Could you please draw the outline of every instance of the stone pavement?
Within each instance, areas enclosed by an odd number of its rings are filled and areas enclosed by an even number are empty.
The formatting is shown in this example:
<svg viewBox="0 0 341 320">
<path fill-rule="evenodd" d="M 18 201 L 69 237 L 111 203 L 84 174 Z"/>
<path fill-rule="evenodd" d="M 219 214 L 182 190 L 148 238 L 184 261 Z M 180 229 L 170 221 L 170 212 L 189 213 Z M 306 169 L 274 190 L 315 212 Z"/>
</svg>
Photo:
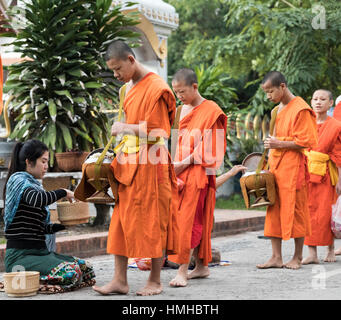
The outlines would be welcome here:
<svg viewBox="0 0 341 320">
<path fill-rule="evenodd" d="M 265 213 L 264 211 L 247 210 L 231 210 L 215 209 L 215 220 L 212 237 L 224 236 L 249 231 L 258 230 L 262 230 L 264 225 Z M 86 258 L 106 254 L 106 248 L 107 232 L 101 232 L 97 233 L 93 233 L 70 236 L 57 236 L 57 252 L 82 258 Z M 4 264 L 3 264 L 5 253 L 5 244 L 0 245 L 0 272 L 4 272 Z"/>
<path fill-rule="evenodd" d="M 162 270 L 161 279 L 164 289 L 160 296 L 142 297 L 138 296 L 134 293 L 144 285 L 150 272 L 128 267 L 129 294 L 125 295 L 118 295 L 102 296 L 89 288 L 85 288 L 69 293 L 50 295 L 39 294 L 33 297 L 21 298 L 21 300 L 46 300 L 50 302 L 63 301 L 62 309 L 67 300 L 81 301 L 97 300 L 102 311 L 105 301 L 116 317 L 123 313 L 123 307 L 131 305 L 141 306 L 151 304 L 157 304 L 159 300 L 169 305 L 182 303 L 216 305 L 218 300 L 223 305 L 226 301 L 249 300 L 275 300 L 279 302 L 283 300 L 315 300 L 314 304 L 321 300 L 341 300 L 341 256 L 338 255 L 336 263 L 326 263 L 321 260 L 325 257 L 326 248 L 318 248 L 318 254 L 321 261 L 319 265 L 304 265 L 300 270 L 280 269 L 273 269 L 261 270 L 256 268 L 256 264 L 265 262 L 271 256 L 271 242 L 267 239 L 262 238 L 262 230 L 242 233 L 212 238 L 212 246 L 220 251 L 222 261 L 229 261 L 231 265 L 210 267 L 210 277 L 203 279 L 196 279 L 190 280 L 188 286 L 184 288 L 173 288 L 168 285 L 169 281 L 175 276 L 176 270 L 168 268 Z M 102 255 L 87 259 L 92 263 L 96 274 L 97 285 L 102 286 L 112 279 L 114 268 L 114 258 L 110 255 Z M 283 259 L 286 263 L 291 259 L 294 249 L 294 240 L 283 241 Z M 256 310 L 254 305 L 250 305 L 254 314 L 267 312 L 268 305 L 260 305 L 262 309 Z M 282 304 L 278 304 L 280 312 L 297 312 L 296 308 L 287 308 Z M 0 293 L 0 300 L 7 302 L 16 299 L 8 297 L 5 293 Z M 242 305 L 237 303 L 238 313 L 243 314 L 249 310 Z M 226 316 L 217 317 L 217 319 L 226 319 L 231 313 L 231 309 L 226 309 Z M 336 249 L 341 246 L 341 240 L 335 240 Z M 303 253 L 305 258 L 308 250 L 306 246 Z M 159 312 L 158 317 L 163 316 L 165 312 L 163 308 L 163 313 Z M 0 282 L 3 276 L 0 272 Z M 135 319 L 133 316 L 125 319 Z M 85 310 L 90 310 L 90 305 Z"/>
</svg>

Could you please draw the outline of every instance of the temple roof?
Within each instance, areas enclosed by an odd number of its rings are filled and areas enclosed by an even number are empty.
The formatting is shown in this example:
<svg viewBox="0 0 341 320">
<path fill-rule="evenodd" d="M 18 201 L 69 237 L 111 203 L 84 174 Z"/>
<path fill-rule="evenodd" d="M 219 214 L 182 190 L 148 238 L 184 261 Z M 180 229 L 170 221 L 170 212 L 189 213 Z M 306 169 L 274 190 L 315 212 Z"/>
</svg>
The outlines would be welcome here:
<svg viewBox="0 0 341 320">
<path fill-rule="evenodd" d="M 176 29 L 179 24 L 179 16 L 176 12 L 175 8 L 171 5 L 161 0 L 135 0 L 132 2 L 136 3 L 137 8 L 148 20 L 154 24 L 163 25 L 161 26 L 166 26 L 172 29 Z M 124 5 L 124 3 L 131 2 L 131 0 L 113 0 L 113 5 Z"/>
</svg>

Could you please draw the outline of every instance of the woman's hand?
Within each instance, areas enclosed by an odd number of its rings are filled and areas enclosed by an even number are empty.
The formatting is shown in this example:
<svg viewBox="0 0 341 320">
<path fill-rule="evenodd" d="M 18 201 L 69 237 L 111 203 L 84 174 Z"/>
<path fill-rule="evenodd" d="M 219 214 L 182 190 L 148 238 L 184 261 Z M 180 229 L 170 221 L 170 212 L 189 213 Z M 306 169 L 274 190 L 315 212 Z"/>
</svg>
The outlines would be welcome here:
<svg viewBox="0 0 341 320">
<path fill-rule="evenodd" d="M 71 203 L 75 200 L 74 196 L 74 192 L 70 191 L 72 190 L 64 189 L 67 193 L 68 194 L 64 197 Z"/>
</svg>

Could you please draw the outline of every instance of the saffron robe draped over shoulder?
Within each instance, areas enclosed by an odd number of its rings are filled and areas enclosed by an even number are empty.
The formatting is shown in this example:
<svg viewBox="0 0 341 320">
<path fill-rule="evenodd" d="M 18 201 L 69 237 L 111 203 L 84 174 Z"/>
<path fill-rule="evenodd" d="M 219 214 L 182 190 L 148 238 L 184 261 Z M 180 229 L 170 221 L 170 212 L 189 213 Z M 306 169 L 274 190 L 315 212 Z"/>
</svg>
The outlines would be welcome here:
<svg viewBox="0 0 341 320">
<path fill-rule="evenodd" d="M 323 246 L 332 245 L 334 237 L 331 228 L 332 205 L 337 201 L 337 195 L 335 189 L 331 182 L 329 164 L 327 161 L 327 170 L 325 176 L 316 175 L 310 173 L 309 192 L 309 205 L 311 221 L 312 232 L 311 236 L 305 238 L 305 244 L 311 246 Z M 341 167 L 341 122 L 329 116 L 323 124 L 317 124 L 318 132 L 318 146 L 312 150 L 314 150 L 328 155 L 333 162 L 337 167 Z"/>
<path fill-rule="evenodd" d="M 206 100 L 181 119 L 179 126 L 178 140 L 175 158 L 175 161 L 181 161 L 193 153 L 195 163 L 190 165 L 182 172 L 177 176 L 184 182 L 184 186 L 179 192 L 179 228 L 180 236 L 179 253 L 176 255 L 170 255 L 168 259 L 179 264 L 188 264 L 192 240 L 192 232 L 196 214 L 198 202 L 202 204 L 203 213 L 201 219 L 201 239 L 198 252 L 199 258 L 203 260 L 204 265 L 208 265 L 212 258 L 211 253 L 211 233 L 213 226 L 213 219 L 215 204 L 215 194 L 216 190 L 215 181 L 215 176 L 216 170 L 221 164 L 223 160 L 226 148 L 226 135 L 227 117 L 216 103 L 212 101 Z M 206 198 L 202 199 L 199 198 L 203 190 Z"/>
<path fill-rule="evenodd" d="M 278 196 L 274 205 L 268 207 L 265 222 L 264 235 L 268 237 L 274 237 L 288 240 L 291 238 L 298 238 L 307 236 L 311 234 L 311 229 L 308 202 L 308 182 L 309 176 L 307 170 L 307 165 L 306 156 L 300 151 L 285 149 L 271 149 L 269 156 L 269 165 L 270 171 L 274 174 L 276 182 L 276 188 Z M 314 148 L 317 144 L 317 137 L 316 118 L 315 114 L 308 104 L 301 97 L 294 97 L 277 115 L 275 125 L 275 137 L 280 140 L 287 141 L 294 141 L 296 144 L 305 148 Z"/>
<path fill-rule="evenodd" d="M 132 154 L 118 153 L 111 165 L 115 177 L 119 183 L 118 190 L 119 199 L 114 208 L 108 235 L 107 252 L 112 254 L 135 258 L 142 257 L 157 258 L 162 256 L 165 249 L 167 254 L 177 252 L 178 242 L 177 209 L 178 204 L 177 183 L 173 165 L 171 163 L 170 155 L 165 145 L 151 145 L 145 144 L 140 146 L 139 151 Z M 161 77 L 153 73 L 148 73 L 145 77 L 127 92 L 124 102 L 125 117 L 128 124 L 139 124 L 143 121 L 147 123 L 148 139 L 152 139 L 160 137 L 166 138 L 170 136 L 171 127 L 175 117 L 176 107 L 176 100 L 171 90 Z"/>
</svg>

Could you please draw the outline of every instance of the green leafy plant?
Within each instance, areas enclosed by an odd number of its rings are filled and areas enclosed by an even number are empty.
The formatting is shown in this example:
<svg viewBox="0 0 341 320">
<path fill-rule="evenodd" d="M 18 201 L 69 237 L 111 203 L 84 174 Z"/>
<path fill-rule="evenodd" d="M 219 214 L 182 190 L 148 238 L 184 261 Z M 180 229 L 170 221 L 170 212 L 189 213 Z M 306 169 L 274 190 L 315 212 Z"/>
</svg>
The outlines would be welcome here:
<svg viewBox="0 0 341 320">
<path fill-rule="evenodd" d="M 203 65 L 194 68 L 198 78 L 198 89 L 201 95 L 206 98 L 214 101 L 226 112 L 230 112 L 235 110 L 235 102 L 237 95 L 234 88 L 228 86 L 228 80 L 231 79 L 225 75 L 223 69 L 217 66 L 212 66 L 206 67 Z"/>
<path fill-rule="evenodd" d="M 230 77 L 236 82 L 229 81 L 229 86 L 237 89 L 238 98 L 236 102 L 239 109 L 246 108 L 256 114 L 269 114 L 273 104 L 269 103 L 259 86 L 263 77 L 268 71 L 277 70 L 284 73 L 293 92 L 309 101 L 313 91 L 318 88 L 326 88 L 338 95 L 341 90 L 340 74 L 341 70 L 341 22 L 340 18 L 341 2 L 337 0 L 320 1 L 310 0 L 221 0 L 209 1 L 201 0 L 193 7 L 190 0 L 167 0 L 175 6 L 180 16 L 180 23 L 179 32 L 173 34 L 169 40 L 169 51 L 170 61 L 174 61 L 182 66 L 196 66 L 204 64 L 220 67 Z M 313 10 L 316 5 L 322 6 L 326 24 L 325 28 L 314 28 L 312 23 L 320 11 Z M 207 16 L 212 19 L 207 19 L 196 12 L 206 6 L 210 7 Z M 208 35 L 203 28 L 208 29 Z"/>
<path fill-rule="evenodd" d="M 238 210 L 246 210 L 244 199 L 240 193 L 234 193 L 234 194 L 227 198 L 227 199 L 223 197 L 217 199 L 216 202 L 215 208 L 219 209 Z M 254 208 L 250 208 L 249 210 L 252 210 L 265 211 L 265 207 L 258 207 Z"/>
<path fill-rule="evenodd" d="M 25 61 L 9 66 L 9 75 L 5 85 L 6 92 L 13 97 L 10 107 L 10 112 L 15 115 L 15 126 L 10 138 L 21 140 L 35 138 L 44 142 L 50 149 L 52 166 L 54 153 L 75 150 L 87 151 L 101 146 L 107 142 L 107 132 L 108 118 L 100 109 L 107 108 L 112 108 L 117 100 L 119 84 L 113 80 L 113 73 L 107 69 L 103 56 L 108 43 L 116 39 L 135 41 L 137 34 L 127 28 L 136 25 L 138 21 L 134 16 L 122 14 L 120 6 L 111 7 L 112 0 L 33 0 L 25 3 L 23 14 L 25 23 L 17 34 L 13 43 L 15 52 L 20 52 Z"/>
<path fill-rule="evenodd" d="M 309 100 L 313 91 L 317 88 L 324 87 L 336 92 L 341 89 L 339 75 L 341 70 L 340 62 L 341 56 L 340 45 L 341 25 L 339 17 L 341 6 L 340 1 L 331 0 L 320 3 L 325 11 L 326 27 L 317 29 L 312 26 L 316 13 L 313 9 L 317 1 L 301 0 L 279 1 L 272 0 L 262 1 L 255 0 L 247 1 L 225 0 L 230 7 L 230 13 L 226 16 L 227 26 L 228 36 L 219 40 L 215 45 L 218 48 L 216 52 L 216 63 L 223 63 L 232 77 L 253 72 L 253 79 L 245 85 L 258 84 L 249 105 L 257 114 L 262 114 L 273 107 L 266 99 L 264 94 L 259 87 L 260 81 L 267 72 L 273 70 L 281 71 L 286 77 L 290 88 L 297 95 Z"/>
<path fill-rule="evenodd" d="M 206 58 L 210 54 L 202 47 L 199 54 L 198 51 L 187 52 L 193 57 L 190 64 L 189 64 L 187 59 L 184 59 L 184 55 L 191 43 L 203 39 L 212 39 L 218 36 L 222 36 L 226 34 L 226 29 L 224 17 L 228 12 L 228 8 L 223 0 L 196 0 L 194 5 L 193 0 L 163 0 L 174 6 L 179 16 L 180 21 L 178 29 L 170 35 L 168 43 L 168 62 L 169 74 L 173 75 L 178 69 L 190 66 L 193 67 L 198 66 L 201 64 L 211 65 L 214 60 L 210 57 Z"/>
<path fill-rule="evenodd" d="M 247 128 L 245 124 L 245 119 L 247 119 L 248 114 L 246 113 L 246 109 L 236 113 L 229 113 L 228 116 L 229 121 L 228 125 L 227 142 L 227 151 L 225 155 L 225 163 L 230 167 L 234 164 L 241 164 L 245 157 L 249 154 L 256 152 L 263 152 L 263 144 L 258 137 L 255 137 L 255 131 L 249 127 Z M 237 126 L 240 128 L 238 133 Z M 261 130 L 257 128 L 255 130 Z"/>
</svg>

